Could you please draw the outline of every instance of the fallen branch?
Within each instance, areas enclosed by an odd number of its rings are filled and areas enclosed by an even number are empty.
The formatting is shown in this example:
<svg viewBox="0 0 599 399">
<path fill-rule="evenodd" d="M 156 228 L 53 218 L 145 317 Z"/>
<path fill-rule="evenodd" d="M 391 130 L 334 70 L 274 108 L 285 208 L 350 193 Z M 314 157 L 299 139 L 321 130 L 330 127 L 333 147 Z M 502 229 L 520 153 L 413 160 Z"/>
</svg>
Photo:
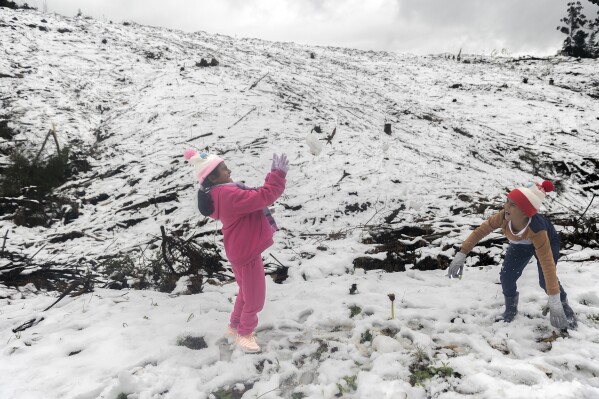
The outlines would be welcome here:
<svg viewBox="0 0 599 399">
<path fill-rule="evenodd" d="M 54 306 L 70 293 L 70 292 L 74 290 L 76 286 L 81 282 L 77 280 L 71 283 L 69 287 L 65 290 L 57 300 L 48 307 L 42 311 L 44 312 L 50 309 Z"/>
<path fill-rule="evenodd" d="M 38 163 L 37 162 L 50 136 L 52 132 L 52 129 L 50 129 L 47 134 L 43 143 L 35 158 L 33 163 L 34 165 Z"/>
<path fill-rule="evenodd" d="M 9 230 L 7 229 L 3 240 L 2 249 L 0 251 L 0 256 L 3 256 L 5 247 L 5 242 L 6 244 L 7 237 Z"/>
<path fill-rule="evenodd" d="M 50 131 L 55 141 L 55 144 L 57 148 L 57 152 L 60 156 L 60 148 L 57 137 L 56 132 L 55 126 L 53 122 L 52 125 L 52 127 Z"/>
<path fill-rule="evenodd" d="M 340 179 L 334 186 L 338 186 L 343 179 L 348 176 L 350 176 L 350 174 L 344 170 L 343 172 L 343 176 Z"/>
<path fill-rule="evenodd" d="M 160 228 L 162 235 L 162 253 L 163 259 L 172 272 L 175 276 L 181 276 L 175 270 L 172 263 L 168 258 L 166 255 L 167 249 L 167 238 L 164 226 L 160 226 Z"/>
<path fill-rule="evenodd" d="M 285 266 L 271 253 L 268 254 L 282 267 L 287 267 Z"/>
<path fill-rule="evenodd" d="M 227 128 L 227 130 L 233 127 L 239 123 L 242 120 L 246 117 L 252 112 L 258 108 L 255 105 L 253 108 L 244 115 L 236 122 L 234 124 Z"/>
<path fill-rule="evenodd" d="M 248 90 L 250 90 L 254 88 L 261 80 L 269 74 L 269 72 L 268 72 L 260 78 L 250 86 Z"/>
<path fill-rule="evenodd" d="M 509 60 L 511 61 L 508 62 L 514 62 L 529 61 L 533 60 L 538 61 L 549 61 L 550 59 L 551 58 L 527 57 L 519 57 L 521 58 Z"/>
<path fill-rule="evenodd" d="M 375 202 L 375 212 L 369 220 L 364 224 L 363 223 L 363 227 L 368 227 L 368 223 L 378 215 L 381 210 L 377 209 L 376 204 Z"/>
<path fill-rule="evenodd" d="M 28 259 L 28 263 L 30 263 L 33 258 L 48 244 L 44 244 L 33 256 L 30 256 L 32 257 Z"/>
<path fill-rule="evenodd" d="M 27 329 L 38 324 L 45 319 L 42 317 L 39 319 L 35 318 L 28 321 L 24 323 L 18 327 L 12 330 L 13 333 L 15 333 L 26 330 Z"/>
<path fill-rule="evenodd" d="M 197 139 L 209 136 L 213 134 L 213 132 L 209 132 L 189 139 L 185 141 L 176 144 L 181 144 L 190 142 Z"/>
<path fill-rule="evenodd" d="M 597 194 L 593 194 L 593 196 L 589 204 L 585 210 L 577 220 L 577 222 L 581 220 L 579 219 L 582 219 L 590 207 L 594 200 Z M 8 231 L 7 232 L 8 234 Z"/>
<path fill-rule="evenodd" d="M 332 144 L 332 140 L 334 137 L 336 133 L 336 127 L 335 127 L 331 134 L 326 138 L 327 144 Z"/>
</svg>

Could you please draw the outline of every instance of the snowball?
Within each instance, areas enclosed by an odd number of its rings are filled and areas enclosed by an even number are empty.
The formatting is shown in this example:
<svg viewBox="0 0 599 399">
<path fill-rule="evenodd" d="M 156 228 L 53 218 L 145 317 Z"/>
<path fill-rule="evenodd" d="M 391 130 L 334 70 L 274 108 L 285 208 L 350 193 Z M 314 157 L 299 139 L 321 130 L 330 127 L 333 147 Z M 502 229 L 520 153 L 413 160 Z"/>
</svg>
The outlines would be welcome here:
<svg viewBox="0 0 599 399">
<path fill-rule="evenodd" d="M 319 155 L 322 150 L 322 144 L 317 137 L 317 136 L 312 133 L 311 133 L 307 135 L 305 139 L 307 144 L 308 144 L 310 153 L 316 156 Z"/>
</svg>

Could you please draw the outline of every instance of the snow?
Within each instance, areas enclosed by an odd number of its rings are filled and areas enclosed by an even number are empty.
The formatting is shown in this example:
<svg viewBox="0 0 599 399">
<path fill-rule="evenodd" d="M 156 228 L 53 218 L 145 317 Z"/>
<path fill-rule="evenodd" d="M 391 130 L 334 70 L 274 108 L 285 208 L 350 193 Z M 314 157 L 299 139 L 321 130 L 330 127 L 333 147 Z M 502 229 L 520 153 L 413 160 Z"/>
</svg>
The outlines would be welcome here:
<svg viewBox="0 0 599 399">
<path fill-rule="evenodd" d="M 0 73 L 12 77 L 0 78 L 0 116 L 21 132 L 10 142 L 1 138 L 0 149 L 8 149 L 17 140 L 38 148 L 52 122 L 56 124 L 59 140 L 90 151 L 92 170 L 65 184 L 59 191 L 80 200 L 80 216 L 69 224 L 58 221 L 50 228 L 17 226 L 9 219 L 0 220 L 0 232 L 9 231 L 5 250 L 68 265 L 78 259 L 83 265 L 105 254 L 133 253 L 160 241 L 159 226 L 202 234 L 222 247 L 222 236 L 211 234 L 217 226 L 197 213 L 193 170 L 182 160 L 185 147 L 221 153 L 236 179 L 258 186 L 269 168 L 272 152 L 287 152 L 291 166 L 285 193 L 275 206 L 280 231 L 264 256 L 289 266 L 289 278 L 281 285 L 267 279 L 267 302 L 257 332 L 264 353 L 249 356 L 231 348 L 223 336 L 236 293 L 236 284 L 207 285 L 201 294 L 187 295 L 183 278 L 173 293 L 95 288 L 94 292 L 64 299 L 45 312 L 60 294 L 37 290 L 32 284 L 18 288 L 0 286 L 0 398 L 116 398 L 122 392 L 132 398 L 212 398 L 235 387 L 246 398 L 330 398 L 342 391 L 345 398 L 599 398 L 599 273 L 596 249 L 579 247 L 565 250 L 557 271 L 579 320 L 579 329 L 557 339 L 542 309 L 547 297 L 538 286 L 536 267 L 529 265 L 519 282 L 520 312 L 512 324 L 494 322 L 504 303 L 499 284 L 499 262 L 505 246 L 478 247 L 466 263 L 472 267 L 484 252 L 496 264 L 466 268 L 463 280 L 450 280 L 440 270 L 391 273 L 354 269 L 353 260 L 362 256 L 386 259 L 364 240 L 395 210 L 399 211 L 386 227 L 427 226 L 437 235 L 416 251 L 417 258 L 454 255 L 457 246 L 503 199 L 506 189 L 543 177 L 563 181 L 563 191 L 545 201 L 545 212 L 582 214 L 597 187 L 573 173 L 566 175 L 550 166 L 560 162 L 585 166 L 585 159 L 599 159 L 599 105 L 595 97 L 596 61 L 552 57 L 542 62 L 466 55 L 472 63 L 458 63 L 439 55 L 426 57 L 261 41 L 76 18 L 0 9 Z M 421 385 L 410 385 L 410 367 L 419 351 L 425 351 L 434 367 L 451 366 L 455 375 L 428 379 Z M 122 208 L 168 193 L 176 193 L 178 199 L 130 211 Z M 176 344 L 184 337 L 203 337 L 208 347 L 196 350 Z M 49 238 L 75 231 L 84 232 L 83 237 L 51 244 Z M 198 68 L 195 62 L 215 56 L 219 67 Z M 11 330 L 34 318 L 39 323 L 17 334 Z M 396 295 L 394 320 L 390 320 L 389 292 Z M 402 245 L 419 243 L 420 237 L 400 237 Z M 126 229 L 124 222 L 135 217 L 145 219 Z M 89 200 L 102 194 L 109 198 L 94 205 Z M 392 124 L 392 135 L 383 133 L 384 122 Z M 368 204 L 363 211 L 350 211 L 350 206 Z M 46 25 L 47 33 L 27 25 Z M 350 296 L 350 285 L 357 284 L 358 292 Z M 337 129 L 329 145 L 324 139 Z M 526 162 L 528 151 L 538 157 Z M 318 124 L 323 133 L 310 132 Z M 313 156 L 316 143 L 323 149 Z"/>
<path fill-rule="evenodd" d="M 567 338 L 559 338 L 550 344 L 538 341 L 550 335 L 551 327 L 541 312 L 546 297 L 538 286 L 535 267 L 526 268 L 520 284 L 521 308 L 515 322 L 508 324 L 493 321 L 503 305 L 495 267 L 481 270 L 469 268 L 463 280 L 448 280 L 442 271 L 403 273 L 366 272 L 314 279 L 308 282 L 296 279 L 279 285 L 268 279 L 266 307 L 260 314 L 258 337 L 264 351 L 256 356 L 243 354 L 221 341 L 236 292 L 235 284 L 213 287 L 202 294 L 176 296 L 150 291 L 118 291 L 98 289 L 93 293 L 74 298 L 66 298 L 48 311 L 40 312 L 54 301 L 53 297 L 31 293 L 2 302 L 1 339 L 5 344 L 0 365 L 0 393 L 2 398 L 113 398 L 122 392 L 141 398 L 207 397 L 221 387 L 250 382 L 255 384 L 243 397 L 254 397 L 276 388 L 264 397 L 286 397 L 297 391 L 313 398 L 332 397 L 345 377 L 357 376 L 354 397 L 423 397 L 438 390 L 437 398 L 457 398 L 475 394 L 479 397 L 542 397 L 593 398 L 599 394 L 599 339 L 597 322 L 586 317 L 599 314 L 599 305 L 594 282 L 599 276 L 595 266 L 579 273 L 577 264 L 566 262 L 560 265 L 561 280 L 570 290 L 570 301 L 579 318 L 580 327 Z M 462 376 L 431 380 L 423 387 L 409 385 L 409 368 L 418 347 L 426 350 L 436 367 L 447 365 Z M 178 338 L 186 335 L 205 338 L 207 348 L 195 350 L 176 345 Z M 44 322 L 15 336 L 10 329 L 35 316 L 43 316 Z M 390 320 L 389 292 L 396 292 L 395 320 Z M 372 342 L 361 342 L 361 335 L 368 330 L 373 336 Z M 349 307 L 359 306 L 362 311 L 351 319 Z M 350 296 L 349 287 L 355 282 L 359 293 Z"/>
</svg>

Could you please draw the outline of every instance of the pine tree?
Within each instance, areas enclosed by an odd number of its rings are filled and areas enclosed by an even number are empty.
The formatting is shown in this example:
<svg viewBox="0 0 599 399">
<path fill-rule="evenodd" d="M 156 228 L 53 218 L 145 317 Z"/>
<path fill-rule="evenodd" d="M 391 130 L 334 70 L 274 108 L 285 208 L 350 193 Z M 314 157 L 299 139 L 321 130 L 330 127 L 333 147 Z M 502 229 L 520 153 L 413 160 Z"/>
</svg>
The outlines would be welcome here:
<svg viewBox="0 0 599 399">
<path fill-rule="evenodd" d="M 0 7 L 4 7 L 14 9 L 18 9 L 18 5 L 13 1 L 4 0 L 0 0 Z"/>
<path fill-rule="evenodd" d="M 595 19 L 589 23 L 589 27 L 591 30 L 588 41 L 588 46 L 589 50 L 593 55 L 595 57 L 599 57 L 599 10 Z M 599 6 L 599 0 L 589 0 L 591 3 Z"/>
<path fill-rule="evenodd" d="M 35 10 L 37 8 L 29 6 L 28 3 L 24 3 L 23 5 L 19 6 L 16 2 L 8 0 L 0 0 L 0 7 L 4 7 L 14 9 L 16 9 Z"/>
<path fill-rule="evenodd" d="M 558 26 L 556 29 L 569 36 L 564 41 L 561 53 L 565 55 L 577 57 L 587 57 L 591 56 L 590 52 L 588 51 L 586 39 L 588 37 L 588 33 L 583 29 L 588 21 L 586 17 L 582 12 L 582 6 L 580 1 L 568 3 L 567 17 L 563 18 L 559 21 L 565 24 L 565 26 Z"/>
</svg>

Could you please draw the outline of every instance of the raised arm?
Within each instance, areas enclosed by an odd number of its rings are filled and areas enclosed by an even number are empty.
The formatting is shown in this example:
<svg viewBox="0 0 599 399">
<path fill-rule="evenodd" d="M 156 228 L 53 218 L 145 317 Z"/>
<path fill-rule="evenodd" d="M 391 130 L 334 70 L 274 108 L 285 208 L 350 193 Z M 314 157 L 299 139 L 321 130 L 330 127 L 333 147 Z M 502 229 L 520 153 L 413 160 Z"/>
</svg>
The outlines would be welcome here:
<svg viewBox="0 0 599 399">
<path fill-rule="evenodd" d="M 256 190 L 245 190 L 238 188 L 233 190 L 229 190 L 224 195 L 228 197 L 226 200 L 230 202 L 235 213 L 242 214 L 246 214 L 260 210 L 274 203 L 284 192 L 286 180 L 283 171 L 276 170 L 269 173 L 265 179 L 264 185 Z"/>
</svg>

